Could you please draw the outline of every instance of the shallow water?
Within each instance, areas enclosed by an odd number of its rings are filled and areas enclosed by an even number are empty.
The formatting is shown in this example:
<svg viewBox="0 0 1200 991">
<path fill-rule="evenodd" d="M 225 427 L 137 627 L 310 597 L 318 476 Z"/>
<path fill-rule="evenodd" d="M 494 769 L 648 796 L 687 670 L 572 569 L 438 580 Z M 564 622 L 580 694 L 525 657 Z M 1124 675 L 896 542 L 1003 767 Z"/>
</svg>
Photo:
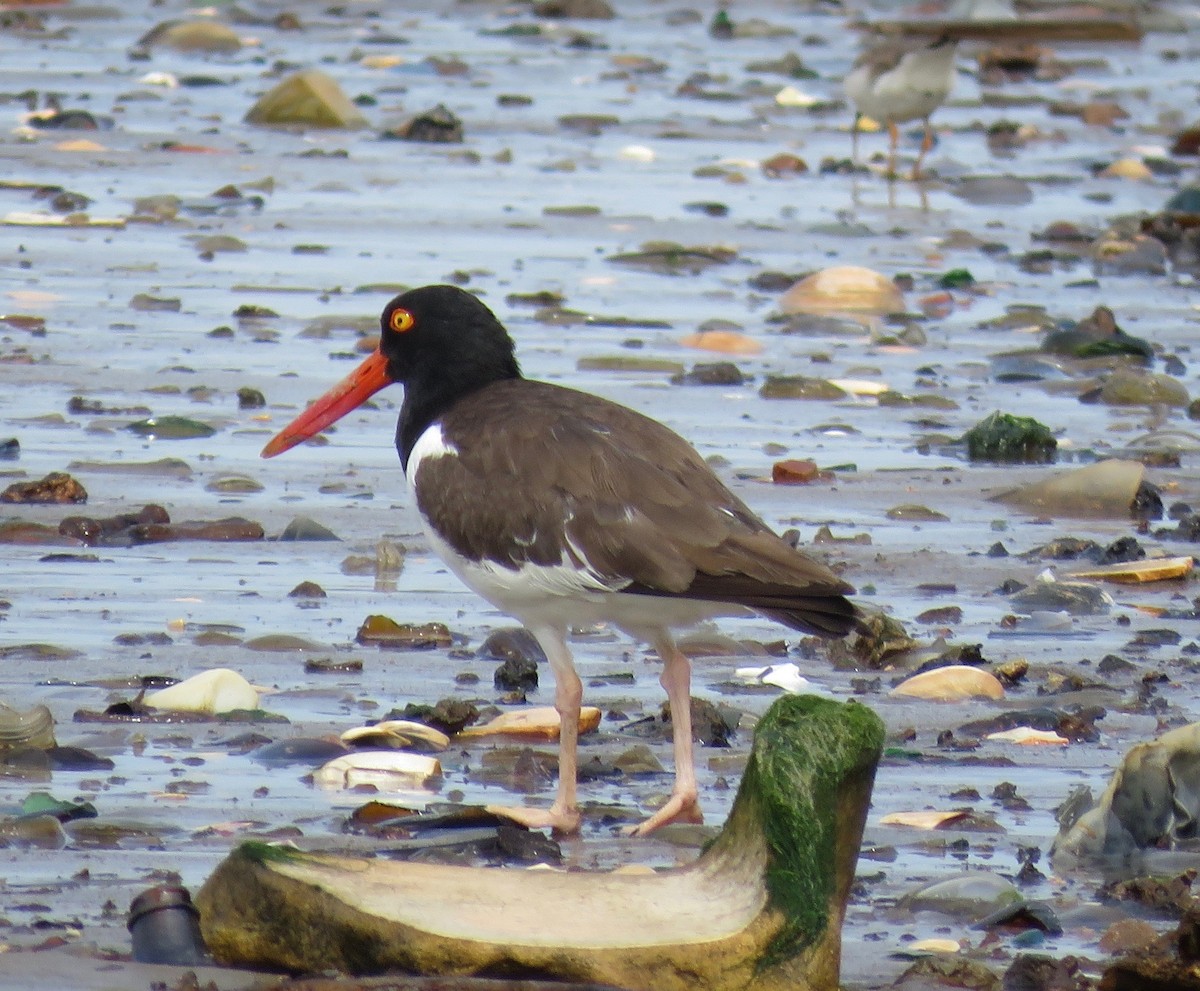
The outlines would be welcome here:
<svg viewBox="0 0 1200 991">
<path fill-rule="evenodd" d="M 1031 276 L 1014 263 L 1052 219 L 1101 229 L 1119 215 L 1158 209 L 1189 174 L 1142 183 L 1091 178 L 1090 165 L 1169 142 L 1171 116 L 1194 95 L 1169 53 L 1195 54 L 1196 13 L 1187 4 L 1163 4 L 1192 30 L 1149 34 L 1140 46 L 1061 46 L 1081 66 L 1062 82 L 980 87 L 964 49 L 955 98 L 935 116 L 941 136 L 930 165 L 945 181 L 887 184 L 877 174 L 765 179 L 754 163 L 783 150 L 817 163 L 849 155 L 848 109 L 780 110 L 771 97 L 787 80 L 745 66 L 795 50 L 820 76 L 793 86 L 831 102 L 857 42 L 840 17 L 762 1 L 732 11 L 793 28 L 797 38 L 714 42 L 699 23 L 667 26 L 668 5 L 618 4 L 619 20 L 571 25 L 595 34 L 598 47 L 481 34 L 533 18 L 495 3 L 443 3 L 402 12 L 292 4 L 306 30 L 242 27 L 261 42 L 236 56 L 205 59 L 156 50 L 149 62 L 127 60 L 125 50 L 153 25 L 184 8 L 44 7 L 50 38 L 0 33 L 0 93 L 58 93 L 63 105 L 114 117 L 114 129 L 84 134 L 19 130 L 21 102 L 0 102 L 0 160 L 9 181 L 60 185 L 91 197 L 91 217 L 129 216 L 136 197 L 173 193 L 186 200 L 179 221 L 113 229 L 0 227 L 0 311 L 44 315 L 45 337 L 0 325 L 0 437 L 19 437 L 20 460 L 0 463 L 0 481 L 36 479 L 77 462 L 187 461 L 186 480 L 71 469 L 90 493 L 87 507 L 11 507 L 14 516 L 51 522 L 79 512 L 102 517 L 157 501 L 178 521 L 244 515 L 275 535 L 298 513 L 327 524 L 343 543 L 168 544 L 96 550 L 98 562 L 44 562 L 50 548 L 4 545 L 0 647 L 41 642 L 82 652 L 69 662 L 8 658 L 0 670 L 0 701 L 51 706 L 61 742 L 81 744 L 115 760 L 113 772 L 56 773 L 49 784 L 0 777 L 0 810 L 13 808 L 33 789 L 94 801 L 103 818 L 148 822 L 155 835 L 98 851 L 77 843 L 52 853 L 0 847 L 0 943 L 24 950 L 46 938 L 38 919 L 83 928 L 80 944 L 128 950 L 122 911 L 163 870 L 195 889 L 240 835 L 299 826 L 302 844 L 338 846 L 343 819 L 364 797 L 316 791 L 296 768 L 264 769 L 225 744 L 250 726 L 84 726 L 71 716 L 134 693 L 98 681 L 226 666 L 273 690 L 263 705 L 291 722 L 256 727 L 272 737 L 335 733 L 401 705 L 455 694 L 492 700 L 491 661 L 356 647 L 353 633 L 366 614 L 445 622 L 473 646 L 507 620 L 464 591 L 425 547 L 390 444 L 399 391 L 341 422 L 327 447 L 302 447 L 268 464 L 257 459 L 265 439 L 349 367 L 354 331 L 301 337 L 310 319 L 375 315 L 396 287 L 455 279 L 482 293 L 512 330 L 527 374 L 595 391 L 646 411 L 686 434 L 764 518 L 809 540 L 824 522 L 839 536 L 868 532 L 872 544 L 822 548 L 858 588 L 907 624 L 931 605 L 961 605 L 954 642 L 981 643 L 989 661 L 1027 657 L 1034 674 L 1002 704 L 923 705 L 874 694 L 866 696 L 894 732 L 917 728 L 906 747 L 937 755 L 936 733 L 1010 706 L 1036 705 L 1049 668 L 1086 673 L 1109 652 L 1135 661 L 1094 743 L 1047 749 L 985 742 L 973 756 L 1012 764 L 884 762 L 878 777 L 866 842 L 897 849 L 894 861 L 861 861 L 865 884 L 848 913 L 845 978 L 852 987 L 883 985 L 906 964 L 892 956 L 910 939 L 944 931 L 977 947 L 983 935 L 944 917 L 889 920 L 884 913 L 904 891 L 969 868 L 1015 875 L 1017 845 L 1049 849 L 1055 808 L 1078 783 L 1099 791 L 1128 746 L 1200 714 L 1197 680 L 1181 648 L 1195 639 L 1194 622 L 1156 619 L 1143 608 L 1188 605 L 1192 583 L 1114 591 L 1113 613 L 1076 621 L 1079 638 L 997 636 L 1010 603 L 994 591 L 1005 579 L 1032 580 L 1042 563 L 980 556 L 997 539 L 1017 554 L 1066 533 L 1106 544 L 1133 531 L 1129 520 L 1041 522 L 986 500 L 987 495 L 1058 469 L 981 467 L 916 446 L 927 431 L 956 437 L 996 407 L 1035 416 L 1056 431 L 1062 452 L 1110 452 L 1156 426 L 1189 428 L 1184 412 L 1088 405 L 1038 385 L 991 382 L 988 356 L 1037 344 L 1034 334 L 979 328 L 1016 302 L 1076 320 L 1107 304 L 1123 327 L 1187 361 L 1198 321 L 1194 283 L 1186 274 L 1095 278 L 1087 261 Z M 746 284 L 765 269 L 801 273 L 837 262 L 916 276 L 910 310 L 944 270 L 967 267 L 984 288 L 922 327 L 928 342 L 916 348 L 878 347 L 866 336 L 784 335 L 767 322 L 777 299 Z M 369 132 L 287 134 L 239 123 L 277 60 L 323 67 L 353 96 L 371 94 Z M 623 355 L 693 363 L 724 358 L 682 348 L 677 340 L 711 318 L 735 321 L 764 348 L 737 363 L 754 380 L 739 388 L 670 386 L 664 373 L 578 371 L 582 357 Z M 903 392 L 936 391 L 958 403 L 948 410 L 882 410 L 872 398 L 823 403 L 762 400 L 756 390 L 768 373 L 870 378 Z M 658 710 L 657 664 L 639 646 L 590 637 L 575 649 L 582 677 L 632 671 L 635 684 L 588 688 L 589 702 L 633 716 Z M 1067 931 L 1041 948 L 1099 959 L 1095 873 L 1081 872 L 1030 887 L 1062 913 Z M 736 247 L 737 260 L 695 276 L 669 277 L 612 264 L 607 258 L 659 239 Z M 230 624 L 242 639 L 289 632 L 321 645 L 317 655 L 363 659 L 362 675 L 306 676 L 302 655 L 193 644 L 204 624 Z M 889 811 L 959 805 L 949 794 L 972 785 L 1004 833 L 922 833 L 878 824 Z M 68 415 L 71 396 L 203 420 L 221 428 L 210 440 L 144 441 L 121 429 L 133 417 Z M 633 843 L 597 826 L 564 847 L 568 864 L 603 868 L 632 860 L 667 866 L 695 855 L 660 839 Z M 668 322 L 670 329 L 544 324 L 505 296 L 549 289 L 584 313 Z M 465 121 L 463 146 L 378 141 L 379 129 L 442 102 Z M 347 553 L 370 553 L 383 536 L 409 548 L 394 592 L 338 569 Z M 975 174 L 1020 176 L 1033 192 L 1028 206 L 973 205 L 954 194 L 956 178 Z M 695 694 L 743 708 L 747 727 L 771 697 L 720 691 L 744 657 L 696 660 Z M 826 486 L 770 486 L 771 464 L 783 454 L 856 467 Z M 1110 130 L 1049 113 L 1047 100 L 1115 98 L 1131 117 Z M 702 750 L 703 805 L 709 823 L 724 818 L 736 776 Z M 1045 135 L 1005 160 L 991 157 L 982 129 L 1007 118 Z M 669 788 L 667 781 L 587 785 L 587 801 L 637 806 Z M 476 751 L 448 756 L 444 792 L 474 803 L 498 797 L 468 774 Z M 1195 456 L 1185 452 L 1181 468 L 1149 472 L 1168 502 L 1198 498 Z M 228 182 L 265 201 L 210 214 L 187 210 Z M 822 689 L 849 698 L 859 676 L 818 661 L 801 666 Z M 213 76 L 227 85 L 169 90 L 139 81 L 150 71 Z M 1166 671 L 1161 712 L 1134 711 L 1142 672 Z M 219 233 L 240 237 L 248 250 L 200 260 L 191 237 Z M 1182 643 L 1135 654 L 1126 646 L 1140 629 L 1176 627 Z M 884 514 L 899 503 L 923 503 L 951 517 L 946 523 L 898 523 Z M 236 498 L 204 488 L 224 474 L 252 474 L 265 490 Z M 560 127 L 560 115 L 613 114 L 620 122 L 593 136 Z M 722 632 L 763 642 L 782 636 L 767 621 L 722 622 Z M 1008 813 L 987 797 L 1000 782 L 1013 782 L 1032 809 Z M 1007 246 L 1008 254 L 944 246 L 952 228 Z M 128 305 L 135 293 L 180 298 L 180 312 L 140 312 Z M 729 100 L 677 96 L 679 85 L 699 71 Z M 299 608 L 286 593 L 305 578 L 329 592 L 317 608 Z M 26 189 L 0 187 L 0 214 L 41 208 Z M 666 64 L 660 74 L 620 73 L 614 58 L 651 55 Z M 611 755 L 636 741 L 606 727 L 587 747 Z M 466 76 L 440 77 L 422 63 L 428 55 L 463 59 Z M 170 630 L 171 645 L 122 647 L 115 636 Z M 239 411 L 235 391 L 249 385 L 267 395 L 267 411 Z M 695 169 L 731 161 L 745 182 L 694 177 Z M 235 308 L 269 306 L 278 319 L 237 322 Z M 82 136 L 103 145 L 98 151 L 61 151 L 59 141 Z M 402 56 L 395 69 L 366 69 L 362 55 Z M 729 206 L 717 220 L 686 208 L 709 200 Z M 595 216 L 547 215 L 548 207 L 595 206 Z M 497 106 L 507 92 L 533 97 L 527 108 Z M 405 36 L 406 45 L 371 44 L 380 30 Z M 204 152 L 161 151 L 167 140 L 206 147 Z M 928 582 L 954 584 L 953 594 L 921 593 Z M 859 147 L 875 154 L 886 139 L 866 134 Z M 478 686 L 455 684 L 463 670 L 480 675 Z M 1000 109 L 994 95 L 1029 99 Z M 81 952 L 79 985 L 93 978 Z"/>
</svg>

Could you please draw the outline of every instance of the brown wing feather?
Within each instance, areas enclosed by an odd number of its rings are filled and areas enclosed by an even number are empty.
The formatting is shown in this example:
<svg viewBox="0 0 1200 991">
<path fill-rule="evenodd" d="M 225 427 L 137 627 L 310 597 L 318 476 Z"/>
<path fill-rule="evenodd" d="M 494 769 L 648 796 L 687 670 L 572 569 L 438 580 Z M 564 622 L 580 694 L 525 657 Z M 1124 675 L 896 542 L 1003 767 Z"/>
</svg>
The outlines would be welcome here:
<svg viewBox="0 0 1200 991">
<path fill-rule="evenodd" d="M 843 596 L 854 590 L 823 565 L 797 552 L 772 531 L 719 480 L 692 446 L 658 422 L 607 400 L 545 383 L 513 380 L 495 383 L 459 402 L 443 420 L 443 436 L 460 454 L 421 464 L 417 495 L 423 512 L 450 542 L 469 557 L 521 563 L 556 564 L 568 557 L 628 592 L 735 603 L 764 612 L 796 628 L 832 634 L 845 634 L 853 623 L 854 608 Z M 422 490 L 439 493 L 436 500 L 423 496 Z"/>
</svg>

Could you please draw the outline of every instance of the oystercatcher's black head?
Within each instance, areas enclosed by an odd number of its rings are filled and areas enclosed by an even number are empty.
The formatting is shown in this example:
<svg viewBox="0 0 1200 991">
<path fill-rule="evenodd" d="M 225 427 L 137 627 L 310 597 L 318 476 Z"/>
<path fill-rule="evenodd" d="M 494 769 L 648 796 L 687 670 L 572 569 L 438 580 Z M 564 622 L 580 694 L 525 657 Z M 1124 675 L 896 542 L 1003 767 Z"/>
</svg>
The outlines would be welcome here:
<svg viewBox="0 0 1200 991">
<path fill-rule="evenodd" d="M 394 298 L 382 311 L 380 346 L 358 368 L 319 398 L 263 448 L 262 457 L 270 457 L 286 451 L 346 415 L 379 390 L 397 381 L 405 385 L 405 398 L 400 427 L 402 433 L 418 433 L 459 398 L 495 381 L 521 377 L 511 338 L 487 306 L 471 294 L 451 285 L 433 285 L 410 290 Z"/>
<path fill-rule="evenodd" d="M 386 361 L 390 379 L 410 387 L 424 388 L 443 379 L 458 383 L 461 391 L 470 391 L 472 381 L 482 384 L 499 379 L 520 376 L 512 340 L 489 308 L 472 294 L 451 285 L 431 285 L 407 291 L 392 300 L 382 312 L 380 350 Z"/>
</svg>

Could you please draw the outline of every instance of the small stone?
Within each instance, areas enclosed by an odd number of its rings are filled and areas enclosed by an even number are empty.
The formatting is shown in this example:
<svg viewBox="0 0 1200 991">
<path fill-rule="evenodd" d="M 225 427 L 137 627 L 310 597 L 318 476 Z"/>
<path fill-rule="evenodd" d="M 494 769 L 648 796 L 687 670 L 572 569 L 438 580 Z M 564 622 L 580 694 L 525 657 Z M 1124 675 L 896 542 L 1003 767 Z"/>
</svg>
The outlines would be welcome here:
<svg viewBox="0 0 1200 991">
<path fill-rule="evenodd" d="M 731 362 L 714 362 L 712 363 L 698 363 L 689 371 L 684 374 L 672 378 L 673 384 L 731 386 L 735 387 L 743 385 L 746 381 L 746 377 L 737 366 Z"/>
<path fill-rule="evenodd" d="M 251 494 L 263 491 L 264 486 L 256 480 L 247 476 L 235 475 L 226 475 L 217 477 L 205 485 L 205 491 L 221 494 Z"/>
<path fill-rule="evenodd" d="M 149 294 L 141 293 L 132 297 L 129 304 L 130 308 L 136 311 L 147 312 L 180 312 L 182 304 L 180 298 L 170 297 L 157 297 Z"/>
<path fill-rule="evenodd" d="M 1146 921 L 1132 918 L 1116 920 L 1101 936 L 1099 942 L 1099 948 L 1110 955 L 1123 954 L 1139 951 L 1149 947 L 1158 937 L 1158 931 Z"/>
<path fill-rule="evenodd" d="M 288 597 L 294 598 L 311 599 L 326 598 L 327 594 L 323 588 L 316 583 L 311 581 L 303 581 L 296 586 L 288 593 Z"/>
<path fill-rule="evenodd" d="M 384 137 L 409 141 L 427 143 L 462 143 L 464 139 L 464 131 L 462 121 L 441 103 L 436 106 L 414 116 L 399 126 L 384 132 Z"/>
<path fill-rule="evenodd" d="M 242 44 L 238 34 L 229 26 L 214 20 L 206 18 L 163 22 L 152 29 L 137 42 L 138 48 L 151 48 L 155 46 L 163 46 L 187 53 L 232 54 L 240 51 Z"/>
<path fill-rule="evenodd" d="M 768 178 L 781 178 L 801 175 L 809 171 L 809 167 L 805 161 L 797 156 L 787 153 L 780 153 L 762 161 L 760 167 L 764 175 Z"/>
<path fill-rule="evenodd" d="M 950 519 L 946 515 L 919 504 L 902 504 L 886 510 L 886 518 L 907 522 L 945 522 Z"/>
<path fill-rule="evenodd" d="M 288 523 L 278 538 L 279 541 L 337 541 L 341 539 L 325 526 L 307 517 L 296 517 Z"/>
<path fill-rule="evenodd" d="M 376 614 L 367 617 L 357 631 L 356 639 L 359 644 L 372 644 L 382 647 L 414 650 L 449 647 L 453 640 L 445 624 L 434 622 L 419 625 L 398 623 L 386 616 Z"/>
<path fill-rule="evenodd" d="M 332 78 L 319 70 L 309 69 L 288 76 L 260 98 L 245 116 L 245 123 L 263 126 L 297 125 L 318 128 L 359 129 L 369 126 L 368 121 Z"/>
<path fill-rule="evenodd" d="M 125 429 L 137 435 L 150 439 L 164 440 L 169 439 L 195 439 L 211 437 L 216 433 L 216 429 L 204 423 L 188 418 L 176 416 L 163 416 L 136 421 L 127 425 Z"/>
<path fill-rule="evenodd" d="M 524 693 L 538 688 L 538 673 L 536 661 L 527 656 L 507 657 L 495 670 L 493 679 L 495 688 L 500 691 Z"/>
<path fill-rule="evenodd" d="M 534 14 L 542 18 L 605 20 L 612 19 L 616 16 L 613 9 L 606 0 L 542 0 L 534 5 Z"/>
<path fill-rule="evenodd" d="M 843 389 L 828 380 L 800 375 L 794 376 L 768 376 L 758 393 L 762 398 L 769 399 L 836 400 L 847 398 L 849 394 Z"/>
<path fill-rule="evenodd" d="M 818 466 L 814 461 L 808 460 L 790 459 L 774 463 L 772 470 L 772 481 L 777 484 L 807 484 L 819 480 L 822 474 Z"/>
<path fill-rule="evenodd" d="M 32 482 L 19 482 L 11 484 L 0 493 L 0 502 L 28 504 L 61 504 L 66 503 L 79 504 L 87 502 L 87 493 L 83 486 L 70 475 L 63 472 L 51 472 L 40 480 Z"/>
<path fill-rule="evenodd" d="M 248 387 L 242 387 L 237 390 L 238 408 L 243 410 L 264 408 L 266 404 L 266 399 L 262 392 L 256 389 Z"/>
</svg>

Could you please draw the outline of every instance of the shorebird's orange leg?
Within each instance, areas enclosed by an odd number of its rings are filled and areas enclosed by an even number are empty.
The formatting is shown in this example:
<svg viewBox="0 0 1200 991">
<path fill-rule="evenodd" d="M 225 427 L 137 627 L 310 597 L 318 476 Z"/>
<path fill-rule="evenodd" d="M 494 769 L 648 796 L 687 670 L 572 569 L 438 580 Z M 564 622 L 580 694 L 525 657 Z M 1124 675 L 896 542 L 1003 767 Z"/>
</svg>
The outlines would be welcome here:
<svg viewBox="0 0 1200 991">
<path fill-rule="evenodd" d="M 565 643 L 565 631 L 533 630 L 549 661 L 555 677 L 555 706 L 560 718 L 559 743 L 559 771 L 556 797 L 548 810 L 523 807 L 488 806 L 489 810 L 531 828 L 551 828 L 556 835 L 571 835 L 580 832 L 581 820 L 577 802 L 577 765 L 578 729 L 582 698 L 582 683 L 574 668 L 572 657 Z"/>
<path fill-rule="evenodd" d="M 675 783 L 669 800 L 645 821 L 628 831 L 628 835 L 643 836 L 665 825 L 675 822 L 703 822 L 703 817 L 698 805 L 698 789 L 695 775 L 690 707 L 690 662 L 668 636 L 663 636 L 656 645 L 664 666 L 660 680 L 670 700 L 675 768 Z"/>
<path fill-rule="evenodd" d="M 934 143 L 934 138 L 929 118 L 925 118 L 923 136 L 919 154 L 914 165 L 912 176 L 912 181 L 918 181 L 921 177 L 921 168 L 924 158 L 932 148 Z"/>
</svg>

